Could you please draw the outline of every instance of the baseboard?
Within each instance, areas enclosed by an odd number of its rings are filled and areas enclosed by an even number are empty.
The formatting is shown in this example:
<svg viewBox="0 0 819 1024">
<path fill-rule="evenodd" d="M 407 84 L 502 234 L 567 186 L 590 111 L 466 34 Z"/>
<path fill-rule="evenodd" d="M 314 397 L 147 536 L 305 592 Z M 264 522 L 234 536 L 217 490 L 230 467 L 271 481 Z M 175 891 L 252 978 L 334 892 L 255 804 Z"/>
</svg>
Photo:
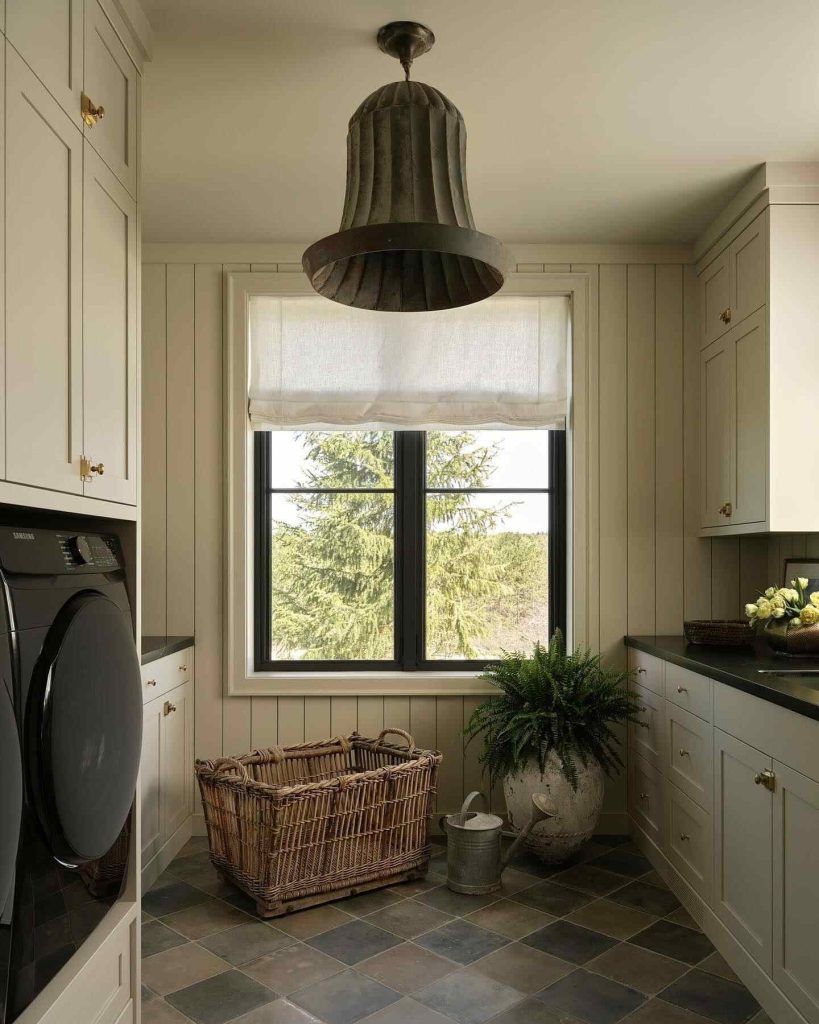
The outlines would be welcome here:
<svg viewBox="0 0 819 1024">
<path fill-rule="evenodd" d="M 633 819 L 629 819 L 630 829 L 633 841 L 648 859 L 743 983 L 757 1000 L 775 1024 L 809 1024 L 806 1020 L 776 985 L 773 980 L 749 954 L 702 899 L 679 874 L 652 840 Z"/>
<path fill-rule="evenodd" d="M 157 879 L 186 844 L 192 835 L 193 816 L 190 816 L 166 842 L 154 856 L 142 866 L 141 879 L 143 893 L 148 891 Z"/>
</svg>

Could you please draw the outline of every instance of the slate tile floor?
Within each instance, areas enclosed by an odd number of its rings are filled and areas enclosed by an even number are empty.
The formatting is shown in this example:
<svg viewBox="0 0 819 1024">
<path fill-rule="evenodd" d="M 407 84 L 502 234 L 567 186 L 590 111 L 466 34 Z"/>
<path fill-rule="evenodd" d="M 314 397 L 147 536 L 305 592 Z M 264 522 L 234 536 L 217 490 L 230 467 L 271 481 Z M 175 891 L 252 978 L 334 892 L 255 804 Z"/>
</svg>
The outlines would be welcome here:
<svg viewBox="0 0 819 1024">
<path fill-rule="evenodd" d="M 428 880 L 367 894 L 266 923 L 254 917 L 248 899 L 219 880 L 210 865 L 204 838 L 192 839 L 143 900 L 143 1024 L 477 1024 L 771 1024 L 768 1018 L 640 853 L 623 837 L 596 837 L 572 866 L 551 869 L 524 853 L 507 875 L 505 890 L 490 897 L 463 897 L 444 889 L 445 853 L 437 844 Z"/>
</svg>

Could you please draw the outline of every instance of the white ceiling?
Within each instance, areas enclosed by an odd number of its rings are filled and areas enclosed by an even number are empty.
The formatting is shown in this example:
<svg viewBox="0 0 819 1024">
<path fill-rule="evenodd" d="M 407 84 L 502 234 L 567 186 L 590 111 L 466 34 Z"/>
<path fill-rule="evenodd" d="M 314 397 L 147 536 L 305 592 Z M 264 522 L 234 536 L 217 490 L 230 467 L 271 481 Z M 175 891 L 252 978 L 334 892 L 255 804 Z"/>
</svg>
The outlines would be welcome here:
<svg viewBox="0 0 819 1024">
<path fill-rule="evenodd" d="M 142 0 L 156 33 L 154 58 L 145 74 L 143 120 L 144 236 L 147 241 L 295 242 L 312 240 L 337 230 L 344 198 L 346 122 L 366 94 L 401 75 L 398 65 L 375 48 L 374 33 L 385 22 L 406 17 L 429 24 L 438 36 L 434 50 L 415 64 L 413 76 L 438 87 L 462 110 L 468 128 L 468 179 L 477 227 L 508 242 L 685 242 L 694 238 L 760 162 L 819 160 L 819 3 L 807 0 L 412 0 Z"/>
</svg>

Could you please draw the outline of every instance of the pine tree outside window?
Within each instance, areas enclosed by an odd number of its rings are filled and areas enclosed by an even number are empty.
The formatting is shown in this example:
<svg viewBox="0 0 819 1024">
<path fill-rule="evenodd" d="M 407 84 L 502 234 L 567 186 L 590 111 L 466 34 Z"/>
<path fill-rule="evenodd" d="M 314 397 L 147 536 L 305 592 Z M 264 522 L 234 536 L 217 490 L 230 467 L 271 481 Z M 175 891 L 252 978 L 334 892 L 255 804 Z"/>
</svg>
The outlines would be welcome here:
<svg viewBox="0 0 819 1024">
<path fill-rule="evenodd" d="M 255 531 L 254 658 L 256 671 L 457 670 L 481 668 L 504 650 L 528 649 L 537 641 L 546 643 L 555 627 L 565 628 L 565 433 L 558 430 L 459 430 L 425 431 L 258 431 L 255 435 Z"/>
</svg>

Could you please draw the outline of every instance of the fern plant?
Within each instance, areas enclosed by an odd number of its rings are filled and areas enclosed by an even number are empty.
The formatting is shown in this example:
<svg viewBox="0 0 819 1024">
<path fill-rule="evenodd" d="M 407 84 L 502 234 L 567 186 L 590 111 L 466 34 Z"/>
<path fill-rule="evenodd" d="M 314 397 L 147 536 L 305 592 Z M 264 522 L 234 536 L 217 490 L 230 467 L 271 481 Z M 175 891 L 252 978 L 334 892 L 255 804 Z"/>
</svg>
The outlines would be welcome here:
<svg viewBox="0 0 819 1024">
<path fill-rule="evenodd" d="M 530 658 L 520 653 L 506 654 L 482 674 L 500 693 L 476 707 L 465 730 L 470 741 L 480 734 L 484 736 L 484 747 L 480 760 L 493 783 L 507 775 L 520 773 L 532 759 L 536 761 L 542 775 L 550 755 L 554 754 L 566 780 L 576 789 L 578 782 L 577 762 L 585 766 L 595 759 L 608 775 L 624 766 L 618 751 L 619 740 L 612 728 L 617 723 L 638 722 L 639 700 L 626 688 L 629 673 L 603 668 L 599 656 L 587 650 L 567 653 L 563 635 L 556 629 L 548 649 L 537 643 Z"/>
</svg>

